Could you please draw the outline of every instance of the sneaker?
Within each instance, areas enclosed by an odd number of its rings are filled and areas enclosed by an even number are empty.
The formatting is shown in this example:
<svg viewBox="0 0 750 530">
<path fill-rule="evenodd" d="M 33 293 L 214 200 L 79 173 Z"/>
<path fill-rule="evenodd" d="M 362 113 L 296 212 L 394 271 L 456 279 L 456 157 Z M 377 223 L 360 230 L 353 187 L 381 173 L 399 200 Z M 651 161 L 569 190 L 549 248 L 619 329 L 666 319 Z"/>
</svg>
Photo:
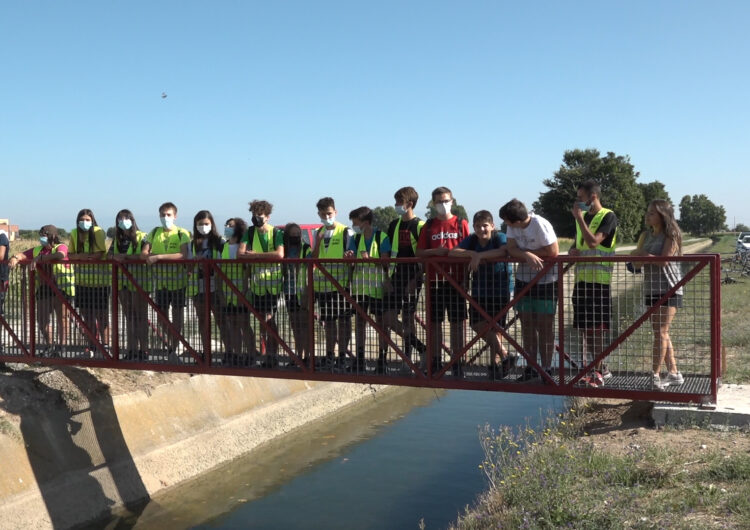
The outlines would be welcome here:
<svg viewBox="0 0 750 530">
<path fill-rule="evenodd" d="M 523 382 L 532 380 L 538 378 L 538 375 L 535 369 L 531 366 L 526 366 L 521 376 L 516 381 Z"/>
<path fill-rule="evenodd" d="M 587 388 L 598 388 L 599 386 L 595 380 L 591 377 L 587 375 L 580 379 L 577 384 L 580 386 Z"/>
<path fill-rule="evenodd" d="M 684 379 L 680 371 L 673 374 L 669 373 L 665 379 L 665 383 L 671 386 L 679 386 L 684 383 Z"/>
<path fill-rule="evenodd" d="M 612 378 L 612 374 L 607 365 L 603 364 L 602 363 L 601 371 L 601 375 L 603 379 L 608 379 Z"/>
<path fill-rule="evenodd" d="M 554 381 L 555 381 L 555 377 L 553 373 L 551 368 L 545 368 L 544 370 L 547 375 Z M 547 385 L 551 385 L 555 383 L 551 383 L 545 378 L 541 378 L 541 383 Z"/>
<path fill-rule="evenodd" d="M 517 355 L 510 355 L 503 359 L 501 363 L 502 369 L 504 373 L 508 373 L 512 371 L 515 367 L 517 363 L 518 357 Z"/>
<path fill-rule="evenodd" d="M 653 390 L 664 390 L 668 385 L 663 382 L 659 374 L 653 374 L 652 377 L 652 383 L 651 385 Z"/>
<path fill-rule="evenodd" d="M 594 371 L 589 374 L 592 380 L 596 383 L 598 387 L 603 387 L 605 384 L 604 378 L 601 373 L 597 371 Z"/>
<path fill-rule="evenodd" d="M 489 380 L 499 380 L 503 379 L 504 375 L 504 370 L 502 366 L 494 365 L 490 365 L 492 366 L 488 366 L 488 376 Z"/>
</svg>

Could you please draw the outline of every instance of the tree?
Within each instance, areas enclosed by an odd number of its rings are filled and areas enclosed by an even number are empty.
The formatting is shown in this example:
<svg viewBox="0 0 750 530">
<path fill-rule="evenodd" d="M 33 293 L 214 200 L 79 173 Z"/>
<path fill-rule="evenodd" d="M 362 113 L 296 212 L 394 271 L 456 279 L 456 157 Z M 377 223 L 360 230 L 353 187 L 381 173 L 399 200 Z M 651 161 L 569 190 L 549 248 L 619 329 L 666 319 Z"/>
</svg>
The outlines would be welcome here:
<svg viewBox="0 0 750 530">
<path fill-rule="evenodd" d="M 741 232 L 750 232 L 750 227 L 742 223 L 735 224 L 734 231 Z"/>
<path fill-rule="evenodd" d="M 116 233 L 116 227 L 112 226 L 113 227 L 109 227 L 106 231 L 106 237 L 110 239 L 114 238 Z"/>
<path fill-rule="evenodd" d="M 398 217 L 398 214 L 393 206 L 387 206 L 385 207 L 377 207 L 373 209 L 373 228 L 378 229 L 384 232 L 386 231 L 391 221 Z"/>
<path fill-rule="evenodd" d="M 590 178 L 600 183 L 602 191 L 601 201 L 604 206 L 614 211 L 618 219 L 618 241 L 633 241 L 642 229 L 645 210 L 643 194 L 636 181 L 639 175 L 634 169 L 628 156 L 617 156 L 611 152 L 602 157 L 597 149 L 576 150 L 566 151 L 563 156 L 563 163 L 553 177 L 542 182 L 550 189 L 540 194 L 539 199 L 532 204 L 535 212 L 544 217 L 552 224 L 558 236 L 567 237 L 575 237 L 575 221 L 570 211 L 576 199 L 577 187 Z"/>
<path fill-rule="evenodd" d="M 647 206 L 653 199 L 662 199 L 666 200 L 671 204 L 673 204 L 664 184 L 657 180 L 649 183 L 638 183 L 638 186 L 643 194 L 645 203 Z"/>
<path fill-rule="evenodd" d="M 451 209 L 451 213 L 461 219 L 465 219 L 470 220 L 464 206 L 459 204 L 454 197 L 454 203 Z M 429 201 L 428 206 L 427 204 L 428 209 L 425 215 L 426 219 L 436 218 L 437 214 L 432 201 Z"/>
<path fill-rule="evenodd" d="M 683 231 L 698 235 L 704 235 L 719 231 L 724 228 L 726 221 L 726 215 L 724 207 L 716 205 L 704 194 L 690 196 L 687 195 L 683 197 L 680 203 L 680 214 L 679 225 Z"/>
</svg>

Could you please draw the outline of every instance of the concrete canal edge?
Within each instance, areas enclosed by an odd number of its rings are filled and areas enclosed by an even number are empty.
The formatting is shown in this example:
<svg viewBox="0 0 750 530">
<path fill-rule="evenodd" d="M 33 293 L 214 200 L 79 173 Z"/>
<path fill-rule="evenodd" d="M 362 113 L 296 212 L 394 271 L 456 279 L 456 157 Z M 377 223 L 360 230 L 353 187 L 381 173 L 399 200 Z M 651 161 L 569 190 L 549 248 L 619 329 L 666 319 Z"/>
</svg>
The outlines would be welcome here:
<svg viewBox="0 0 750 530">
<path fill-rule="evenodd" d="M 242 456 L 265 443 L 305 425 L 369 400 L 388 387 L 369 385 L 239 377 L 199 375 L 170 382 L 147 391 L 139 390 L 75 403 L 73 410 L 36 414 L 34 418 L 21 419 L 19 430 L 0 429 L 0 528 L 67 528 L 98 518 L 119 506 L 125 506 L 205 473 L 220 465 Z"/>
</svg>

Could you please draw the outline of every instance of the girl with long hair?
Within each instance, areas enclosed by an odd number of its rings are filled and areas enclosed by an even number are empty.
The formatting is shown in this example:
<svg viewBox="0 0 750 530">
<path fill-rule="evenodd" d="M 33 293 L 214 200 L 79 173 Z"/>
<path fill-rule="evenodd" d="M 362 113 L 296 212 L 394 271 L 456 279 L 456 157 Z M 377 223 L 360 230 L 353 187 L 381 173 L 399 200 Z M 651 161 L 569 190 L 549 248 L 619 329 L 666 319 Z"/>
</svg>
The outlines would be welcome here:
<svg viewBox="0 0 750 530">
<path fill-rule="evenodd" d="M 652 365 L 653 370 L 652 381 L 652 389 L 661 390 L 669 386 L 678 386 L 683 384 L 684 380 L 677 367 L 674 350 L 670 335 L 670 327 L 678 308 L 682 306 L 683 289 L 681 287 L 650 315 L 653 332 Z M 637 247 L 631 254 L 638 256 L 653 256 L 670 257 L 682 254 L 682 234 L 675 219 L 672 205 L 667 200 L 655 199 L 649 204 L 645 218 L 648 229 L 640 236 Z M 643 286 L 646 306 L 653 306 L 682 279 L 679 263 L 665 260 L 636 263 L 636 267 L 642 264 L 644 273 Z M 661 367 L 666 362 L 667 376 L 662 378 L 660 373 Z"/>
</svg>

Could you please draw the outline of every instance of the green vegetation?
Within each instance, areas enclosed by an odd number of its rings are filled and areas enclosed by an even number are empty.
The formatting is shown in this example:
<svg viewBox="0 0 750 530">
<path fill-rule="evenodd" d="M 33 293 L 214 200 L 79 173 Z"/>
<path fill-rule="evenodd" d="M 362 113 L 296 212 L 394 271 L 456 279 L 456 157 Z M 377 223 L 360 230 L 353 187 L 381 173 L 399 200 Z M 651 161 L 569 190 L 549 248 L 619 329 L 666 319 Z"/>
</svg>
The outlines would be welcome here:
<svg viewBox="0 0 750 530">
<path fill-rule="evenodd" d="M 597 447 L 583 430 L 582 413 L 584 406 L 577 402 L 566 414 L 555 418 L 539 431 L 528 428 L 519 430 L 503 429 L 496 431 L 486 427 L 479 433 L 486 457 L 481 466 L 491 485 L 491 490 L 457 521 L 455 528 L 705 528 L 716 520 L 722 520 L 722 527 L 745 528 L 750 527 L 750 455 L 706 451 L 697 458 L 673 447 L 642 447 L 635 442 L 620 454 Z"/>
</svg>

